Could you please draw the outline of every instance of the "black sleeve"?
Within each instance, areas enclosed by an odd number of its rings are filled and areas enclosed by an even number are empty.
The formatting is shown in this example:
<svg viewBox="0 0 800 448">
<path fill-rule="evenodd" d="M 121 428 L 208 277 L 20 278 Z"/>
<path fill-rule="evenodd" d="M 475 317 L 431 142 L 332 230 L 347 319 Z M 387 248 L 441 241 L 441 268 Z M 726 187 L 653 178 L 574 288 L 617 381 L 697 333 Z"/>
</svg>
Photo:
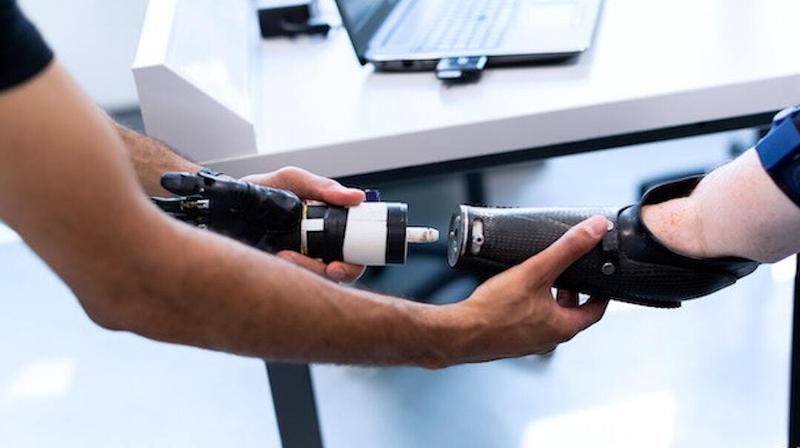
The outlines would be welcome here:
<svg viewBox="0 0 800 448">
<path fill-rule="evenodd" d="M 53 58 L 53 54 L 35 27 L 27 20 L 19 9 L 15 0 L 0 0 L 0 91 L 18 85 L 33 77 L 43 70 Z"/>
</svg>

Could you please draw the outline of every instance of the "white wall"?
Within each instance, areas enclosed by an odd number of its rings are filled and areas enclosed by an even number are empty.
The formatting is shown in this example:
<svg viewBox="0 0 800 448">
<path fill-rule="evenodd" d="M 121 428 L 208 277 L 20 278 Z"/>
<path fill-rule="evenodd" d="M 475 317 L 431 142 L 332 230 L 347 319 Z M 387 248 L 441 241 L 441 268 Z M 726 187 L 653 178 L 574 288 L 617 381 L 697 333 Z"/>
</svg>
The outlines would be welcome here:
<svg viewBox="0 0 800 448">
<path fill-rule="evenodd" d="M 108 109 L 119 109 L 136 105 L 137 97 L 130 67 L 134 58 L 148 0 L 72 0 L 66 1 L 44 0 L 18 0 L 21 6 L 40 29 L 61 60 L 72 74 L 97 103 Z"/>
</svg>

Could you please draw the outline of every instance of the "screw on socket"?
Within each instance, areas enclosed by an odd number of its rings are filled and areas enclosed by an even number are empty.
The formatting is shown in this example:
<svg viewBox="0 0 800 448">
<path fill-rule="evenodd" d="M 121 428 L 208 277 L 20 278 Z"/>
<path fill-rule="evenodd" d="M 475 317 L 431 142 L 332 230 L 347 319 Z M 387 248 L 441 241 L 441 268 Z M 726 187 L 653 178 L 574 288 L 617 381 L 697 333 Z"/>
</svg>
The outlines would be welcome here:
<svg viewBox="0 0 800 448">
<path fill-rule="evenodd" d="M 607 262 L 602 266 L 601 270 L 604 275 L 609 276 L 610 276 L 616 273 L 616 267 L 613 263 L 609 262 Z"/>
</svg>

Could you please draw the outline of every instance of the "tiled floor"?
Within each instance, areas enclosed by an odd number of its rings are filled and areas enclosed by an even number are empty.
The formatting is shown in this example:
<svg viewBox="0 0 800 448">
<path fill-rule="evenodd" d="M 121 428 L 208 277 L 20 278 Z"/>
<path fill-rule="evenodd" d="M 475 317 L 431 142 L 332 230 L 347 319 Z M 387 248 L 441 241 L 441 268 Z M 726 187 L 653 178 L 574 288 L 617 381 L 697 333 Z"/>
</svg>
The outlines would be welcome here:
<svg viewBox="0 0 800 448">
<path fill-rule="evenodd" d="M 699 446 L 778 447 L 785 445 L 790 318 L 793 265 L 763 268 L 733 288 L 675 311 L 662 311 L 615 304 L 604 321 L 549 357 L 507 361 L 429 372 L 416 369 L 367 369 L 326 366 L 312 369 L 326 445 L 331 448 L 452 446 L 467 447 L 695 447 Z M 126 334 L 115 334 L 98 329 L 87 319 L 66 287 L 11 233 L 0 230 L 0 288 L 3 308 L 0 324 L 0 446 L 7 447 L 278 446 L 278 439 L 262 362 L 151 342 Z M 715 164 L 722 159 L 731 136 L 727 135 L 552 160 L 548 163 L 496 170 L 486 178 L 492 203 L 500 205 L 577 205 L 622 204 L 635 200 L 636 185 L 644 178 L 669 171 Z M 417 220 L 445 221 L 451 209 L 419 198 Z M 451 180 L 443 179 L 440 191 L 458 191 Z M 431 183 L 404 190 L 431 190 Z"/>
</svg>

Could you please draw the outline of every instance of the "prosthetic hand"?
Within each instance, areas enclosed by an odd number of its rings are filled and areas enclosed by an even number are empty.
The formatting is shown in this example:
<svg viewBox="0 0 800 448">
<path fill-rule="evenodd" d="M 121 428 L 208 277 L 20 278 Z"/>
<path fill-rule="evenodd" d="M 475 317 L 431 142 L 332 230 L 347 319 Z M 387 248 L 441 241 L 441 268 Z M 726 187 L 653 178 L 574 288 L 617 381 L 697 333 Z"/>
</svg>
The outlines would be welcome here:
<svg viewBox="0 0 800 448">
<path fill-rule="evenodd" d="M 691 178 L 657 187 L 647 193 L 640 204 L 618 209 L 539 209 L 485 208 L 462 206 L 452 216 L 449 234 L 449 262 L 454 268 L 476 272 L 493 274 L 518 264 L 548 247 L 573 226 L 594 215 L 604 215 L 609 221 L 609 232 L 601 244 L 565 271 L 555 284 L 558 288 L 650 306 L 668 308 L 679 307 L 682 301 L 707 295 L 731 285 L 757 268 L 758 263 L 749 260 L 736 258 L 700 259 L 686 257 L 670 250 L 657 241 L 643 223 L 641 217 L 641 207 L 689 195 L 701 178 Z"/>
<path fill-rule="evenodd" d="M 265 187 L 239 180 L 204 169 L 198 173 L 167 173 L 161 179 L 162 188 L 179 196 L 174 198 L 152 198 L 153 202 L 176 219 L 223 234 L 270 253 L 290 250 L 325 262 L 342 261 L 356 265 L 373 266 L 406 263 L 408 243 L 425 243 L 438 241 L 438 230 L 407 227 L 407 204 L 395 203 L 369 202 L 349 209 L 318 203 L 306 203 L 289 191 Z"/>
</svg>

